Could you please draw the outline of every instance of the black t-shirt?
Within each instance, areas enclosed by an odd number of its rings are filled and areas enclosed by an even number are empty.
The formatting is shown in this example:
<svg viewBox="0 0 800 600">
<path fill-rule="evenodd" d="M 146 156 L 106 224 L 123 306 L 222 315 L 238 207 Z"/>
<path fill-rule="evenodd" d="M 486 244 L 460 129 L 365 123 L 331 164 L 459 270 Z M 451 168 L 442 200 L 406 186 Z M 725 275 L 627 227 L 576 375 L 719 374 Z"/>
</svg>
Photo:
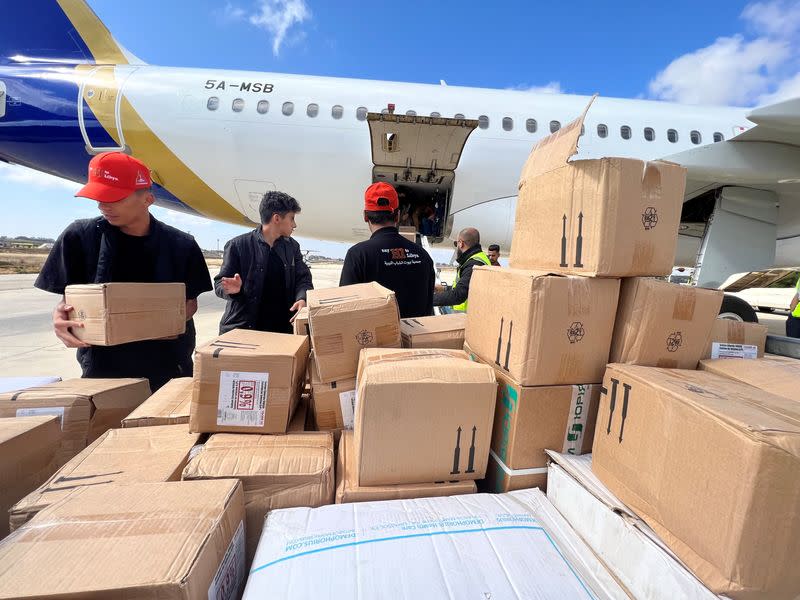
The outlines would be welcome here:
<svg viewBox="0 0 800 600">
<path fill-rule="evenodd" d="M 35 283 L 36 287 L 62 296 L 67 285 L 78 284 L 116 282 L 183 282 L 186 287 L 186 299 L 193 299 L 212 288 L 210 276 L 201 250 L 193 238 L 182 232 L 163 224 L 151 217 L 150 233 L 146 236 L 137 237 L 124 234 L 102 218 L 75 221 L 63 232 L 54 245 Z M 186 333 L 174 340 L 151 340 L 108 347 L 96 346 L 78 350 L 78 359 L 82 367 L 84 377 L 144 377 L 150 379 L 151 389 L 155 390 L 171 378 L 192 375 L 191 357 L 195 344 L 195 331 L 192 319 L 187 324 Z"/>
<path fill-rule="evenodd" d="M 270 249 L 264 270 L 264 278 L 262 298 L 259 309 L 259 314 L 256 329 L 278 333 L 291 333 L 289 307 L 287 301 L 285 279 L 285 266 L 278 253 Z"/>
<path fill-rule="evenodd" d="M 359 243 L 350 248 L 346 255 L 340 280 L 341 286 L 374 281 L 395 292 L 401 319 L 433 315 L 433 296 L 435 280 L 433 261 L 424 248 L 400 235 L 396 227 L 384 227 L 374 232 L 370 239 Z"/>
</svg>

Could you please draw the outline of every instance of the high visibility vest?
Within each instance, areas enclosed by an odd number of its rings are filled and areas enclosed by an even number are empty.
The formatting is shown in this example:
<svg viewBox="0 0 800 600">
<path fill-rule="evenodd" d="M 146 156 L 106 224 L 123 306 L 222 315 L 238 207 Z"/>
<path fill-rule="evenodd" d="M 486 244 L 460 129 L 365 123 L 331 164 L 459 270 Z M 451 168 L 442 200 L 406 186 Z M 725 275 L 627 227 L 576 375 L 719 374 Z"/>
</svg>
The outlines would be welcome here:
<svg viewBox="0 0 800 600">
<path fill-rule="evenodd" d="M 487 255 L 482 251 L 471 256 L 467 262 L 474 260 L 482 263 L 488 266 L 492 265 Z M 462 303 L 451 307 L 456 311 L 463 312 L 467 312 L 468 299 Z M 460 278 L 462 265 L 457 271 L 455 279 L 452 288 L 455 289 Z"/>
<path fill-rule="evenodd" d="M 800 318 L 800 303 L 799 301 L 797 305 L 795 308 L 792 312 L 792 316 L 798 318 Z M 796 287 L 795 289 L 797 294 L 800 295 L 800 277 L 797 282 Z"/>
</svg>

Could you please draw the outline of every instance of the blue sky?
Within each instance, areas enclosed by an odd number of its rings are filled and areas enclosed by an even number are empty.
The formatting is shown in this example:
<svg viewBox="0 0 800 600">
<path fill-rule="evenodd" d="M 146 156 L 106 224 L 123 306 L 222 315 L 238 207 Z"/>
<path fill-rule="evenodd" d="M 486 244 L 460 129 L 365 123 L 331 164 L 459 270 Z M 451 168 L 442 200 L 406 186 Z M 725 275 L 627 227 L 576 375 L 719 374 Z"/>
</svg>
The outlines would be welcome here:
<svg viewBox="0 0 800 600">
<path fill-rule="evenodd" d="M 137 0 L 135 10 L 119 0 L 88 0 L 90 4 L 121 44 L 146 62 L 160 65 L 236 69 L 435 83 L 444 78 L 450 85 L 527 89 L 634 98 L 640 97 L 687 103 L 754 105 L 800 95 L 800 0 L 753 2 L 726 0 L 610 3 L 584 0 L 562 3 L 526 1 L 491 3 L 462 0 L 431 2 L 370 2 L 312 0 Z M 70 198 L 76 185 L 16 167 L 0 166 L 0 186 L 5 208 L 0 235 L 57 235 L 70 220 L 97 214 L 93 202 Z M 157 209 L 158 216 L 196 236 L 203 247 L 210 248 L 243 231 L 238 228 Z M 331 256 L 343 255 L 347 246 L 300 239 L 302 244 Z"/>
</svg>

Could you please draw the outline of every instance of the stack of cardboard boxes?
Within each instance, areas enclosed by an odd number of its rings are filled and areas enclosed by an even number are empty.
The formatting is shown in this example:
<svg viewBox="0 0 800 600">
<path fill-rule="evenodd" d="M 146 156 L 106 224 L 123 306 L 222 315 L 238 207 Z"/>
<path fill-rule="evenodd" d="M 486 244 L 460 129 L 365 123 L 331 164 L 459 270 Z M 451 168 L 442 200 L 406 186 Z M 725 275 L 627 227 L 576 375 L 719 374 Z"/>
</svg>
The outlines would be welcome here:
<svg viewBox="0 0 800 600">
<path fill-rule="evenodd" d="M 536 144 L 523 170 L 519 187 L 516 218 L 509 269 L 476 267 L 471 283 L 465 347 L 475 358 L 496 368 L 499 388 L 487 485 L 491 491 L 505 491 L 546 484 L 547 447 L 575 455 L 590 451 L 602 382 L 609 355 L 617 352 L 623 360 L 637 357 L 634 352 L 622 357 L 621 332 L 629 326 L 642 330 L 642 323 L 632 323 L 626 289 L 662 283 L 638 277 L 668 275 L 672 268 L 684 186 L 685 169 L 673 164 L 626 159 L 574 160 L 584 116 Z M 641 337 L 650 341 L 655 332 L 640 330 Z M 692 314 L 695 303 L 689 302 L 685 312 Z M 640 317 L 641 303 L 636 303 L 634 315 Z M 708 337 L 701 334 L 701 352 Z M 618 309 L 621 279 L 623 297 Z"/>
</svg>

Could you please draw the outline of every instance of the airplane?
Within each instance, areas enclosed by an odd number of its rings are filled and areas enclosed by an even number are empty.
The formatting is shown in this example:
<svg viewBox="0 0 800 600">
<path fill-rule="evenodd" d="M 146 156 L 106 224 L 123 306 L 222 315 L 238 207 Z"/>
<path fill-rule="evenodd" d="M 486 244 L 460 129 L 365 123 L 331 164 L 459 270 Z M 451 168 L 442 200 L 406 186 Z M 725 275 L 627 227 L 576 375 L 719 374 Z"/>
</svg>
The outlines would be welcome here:
<svg viewBox="0 0 800 600">
<path fill-rule="evenodd" d="M 362 218 L 362 191 L 373 181 L 387 181 L 398 187 L 403 214 L 427 217 L 427 243 L 442 246 L 464 226 L 477 226 L 485 243 L 499 243 L 505 254 L 511 246 L 519 172 L 534 144 L 580 115 L 589 97 L 425 84 L 148 65 L 120 45 L 84 0 L 29 0 L 4 6 L 0 34 L 0 160 L 84 183 L 89 159 L 98 153 L 115 149 L 133 154 L 151 167 L 158 206 L 249 227 L 258 222 L 258 204 L 267 190 L 285 190 L 303 204 L 299 233 L 308 238 L 352 242 L 370 235 Z M 598 97 L 591 106 L 580 142 L 578 158 L 613 156 L 674 161 L 689 169 L 675 264 L 693 267 L 695 284 L 716 288 L 733 273 L 757 272 L 775 267 L 800 268 L 800 98 L 756 109 L 682 105 L 642 100 Z M 756 321 L 755 312 L 742 300 L 727 295 L 722 309 L 728 317 Z"/>
</svg>

